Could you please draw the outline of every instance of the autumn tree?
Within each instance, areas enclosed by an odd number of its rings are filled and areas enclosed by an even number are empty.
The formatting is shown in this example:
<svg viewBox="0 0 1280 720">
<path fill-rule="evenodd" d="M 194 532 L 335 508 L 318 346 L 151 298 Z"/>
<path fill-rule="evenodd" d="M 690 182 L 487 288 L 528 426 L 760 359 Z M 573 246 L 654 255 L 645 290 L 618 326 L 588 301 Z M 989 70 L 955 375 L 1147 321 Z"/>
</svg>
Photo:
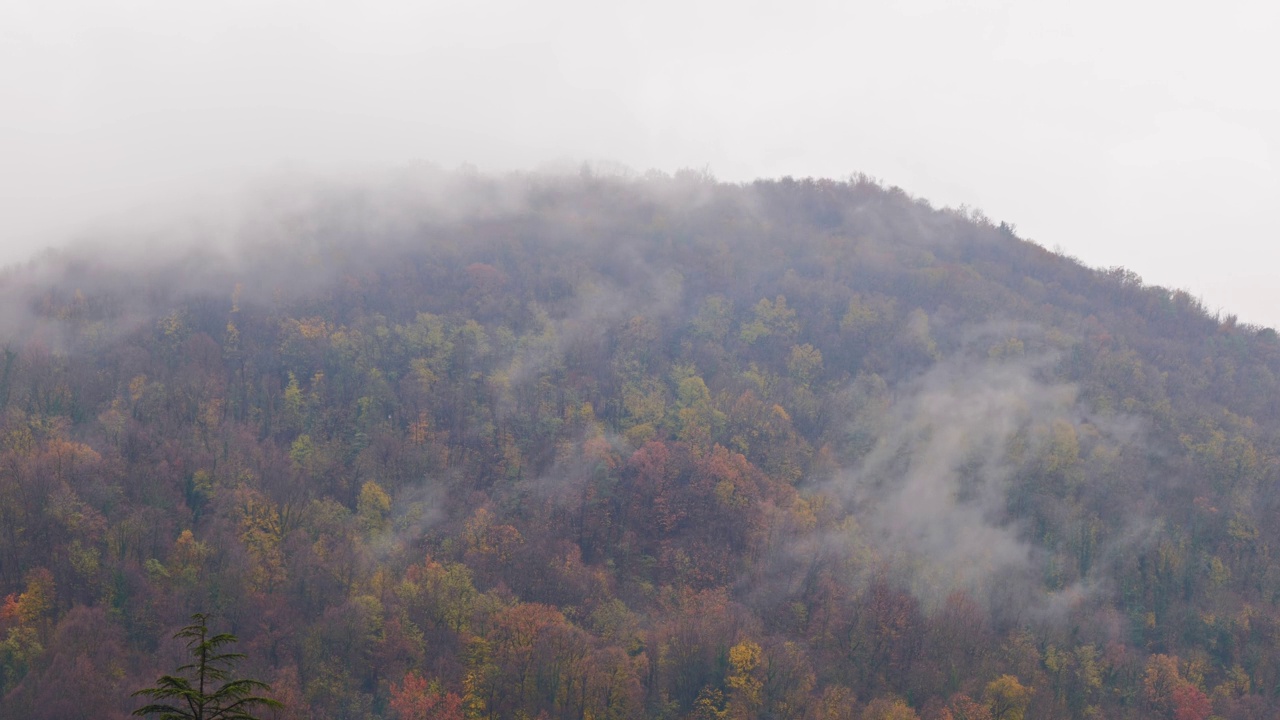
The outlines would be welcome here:
<svg viewBox="0 0 1280 720">
<path fill-rule="evenodd" d="M 919 720 L 919 716 L 906 702 L 899 698 L 879 698 L 870 702 L 862 714 L 862 720 Z"/>
<path fill-rule="evenodd" d="M 729 649 L 729 672 L 725 681 L 730 691 L 728 708 L 730 713 L 729 717 L 735 720 L 756 717 L 762 702 L 763 676 L 763 651 L 759 644 L 746 639 Z"/>
<path fill-rule="evenodd" d="M 392 682 L 391 687 L 390 707 L 401 720 L 463 720 L 463 700 L 457 694 L 443 690 L 437 681 L 429 681 L 417 672 L 410 672 L 404 678 L 403 683 L 399 684 Z"/>
<path fill-rule="evenodd" d="M 988 683 L 984 694 L 993 720 L 1023 720 L 1032 695 L 1032 689 L 1022 685 L 1016 677 L 1006 674 Z"/>
<path fill-rule="evenodd" d="M 1176 656 L 1157 654 L 1149 658 L 1143 680 L 1143 692 L 1151 708 L 1162 717 L 1170 718 L 1174 720 L 1204 720 L 1209 716 L 1211 709 L 1209 698 L 1197 686 L 1182 673 Z"/>
</svg>

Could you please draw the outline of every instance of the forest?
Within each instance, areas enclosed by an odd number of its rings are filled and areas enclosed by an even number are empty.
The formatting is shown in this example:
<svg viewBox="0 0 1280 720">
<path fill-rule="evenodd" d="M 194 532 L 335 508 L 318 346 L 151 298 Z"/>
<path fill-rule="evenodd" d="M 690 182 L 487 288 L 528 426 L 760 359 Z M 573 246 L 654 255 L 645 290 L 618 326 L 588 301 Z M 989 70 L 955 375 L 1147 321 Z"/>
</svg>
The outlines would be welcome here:
<svg viewBox="0 0 1280 720">
<path fill-rule="evenodd" d="M 1280 717 L 1280 521 L 1280 338 L 1122 268 L 1098 269 L 1046 249 L 971 208 L 942 208 L 866 177 L 722 183 L 703 173 L 486 175 L 417 166 L 362 179 L 279 182 L 230 212 L 112 229 L 0 273 L 0 719 L 124 719 L 145 702 L 132 694 L 188 661 L 180 631 L 195 614 L 238 638 L 239 674 L 270 685 L 264 719 L 1024 720 L 1065 718 L 1245 720 Z"/>
</svg>

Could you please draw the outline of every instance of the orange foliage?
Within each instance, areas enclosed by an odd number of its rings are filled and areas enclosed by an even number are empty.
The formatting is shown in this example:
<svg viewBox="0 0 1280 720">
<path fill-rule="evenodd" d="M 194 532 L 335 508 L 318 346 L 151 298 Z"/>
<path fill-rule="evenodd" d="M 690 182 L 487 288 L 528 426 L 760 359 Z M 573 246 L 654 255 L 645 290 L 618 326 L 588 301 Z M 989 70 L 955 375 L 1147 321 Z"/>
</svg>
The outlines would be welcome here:
<svg viewBox="0 0 1280 720">
<path fill-rule="evenodd" d="M 390 689 L 390 707 L 401 720 L 464 720 L 462 697 L 454 693 L 442 691 L 438 682 L 430 682 L 416 672 L 410 672 L 405 676 L 402 684 L 392 683 Z"/>
</svg>

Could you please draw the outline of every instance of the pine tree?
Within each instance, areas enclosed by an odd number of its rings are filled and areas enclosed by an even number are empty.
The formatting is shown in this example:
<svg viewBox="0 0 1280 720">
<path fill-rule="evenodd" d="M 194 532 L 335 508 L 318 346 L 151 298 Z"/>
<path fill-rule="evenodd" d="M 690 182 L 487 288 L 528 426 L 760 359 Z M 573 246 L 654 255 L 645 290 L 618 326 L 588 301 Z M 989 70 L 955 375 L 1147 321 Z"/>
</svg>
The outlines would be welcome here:
<svg viewBox="0 0 1280 720">
<path fill-rule="evenodd" d="M 136 716 L 158 715 L 161 720 L 260 720 L 251 711 L 258 708 L 280 709 L 282 705 L 277 701 L 251 694 L 257 691 L 270 691 L 269 685 L 256 680 L 232 678 L 232 668 L 245 656 L 240 653 L 221 652 L 222 647 L 237 642 L 236 636 L 225 633 L 209 636 L 207 624 L 208 615 L 199 613 L 192 616 L 192 623 L 175 634 L 174 638 L 184 638 L 194 659 L 192 663 L 179 667 L 177 675 L 164 675 L 157 680 L 157 686 L 133 692 L 132 696 L 148 696 L 155 702 L 133 711 Z"/>
</svg>

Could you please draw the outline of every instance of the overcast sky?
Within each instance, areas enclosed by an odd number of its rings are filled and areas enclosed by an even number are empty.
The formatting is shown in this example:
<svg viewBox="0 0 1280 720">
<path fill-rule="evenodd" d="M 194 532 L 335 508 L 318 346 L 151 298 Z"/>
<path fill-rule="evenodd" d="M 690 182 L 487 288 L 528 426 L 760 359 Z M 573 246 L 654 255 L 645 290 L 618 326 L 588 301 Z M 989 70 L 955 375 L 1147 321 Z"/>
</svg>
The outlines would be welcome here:
<svg viewBox="0 0 1280 720">
<path fill-rule="evenodd" d="M 1188 289 L 1214 308 L 1259 324 L 1280 325 L 1280 168 L 1280 2 L 1035 2 L 916 0 L 901 2 L 509 2 L 254 2 L 6 0 L 0 3 L 0 261 L 14 261 L 97 219 L 162 199 L 234 186 L 237 180 L 284 167 L 322 170 L 398 165 L 417 160 L 496 171 L 591 161 L 620 163 L 636 170 L 705 168 L 724 181 L 788 175 L 844 178 L 862 171 L 941 206 L 967 204 L 1018 226 L 1020 234 L 1100 266 L 1125 265 L 1153 283 Z"/>
</svg>

